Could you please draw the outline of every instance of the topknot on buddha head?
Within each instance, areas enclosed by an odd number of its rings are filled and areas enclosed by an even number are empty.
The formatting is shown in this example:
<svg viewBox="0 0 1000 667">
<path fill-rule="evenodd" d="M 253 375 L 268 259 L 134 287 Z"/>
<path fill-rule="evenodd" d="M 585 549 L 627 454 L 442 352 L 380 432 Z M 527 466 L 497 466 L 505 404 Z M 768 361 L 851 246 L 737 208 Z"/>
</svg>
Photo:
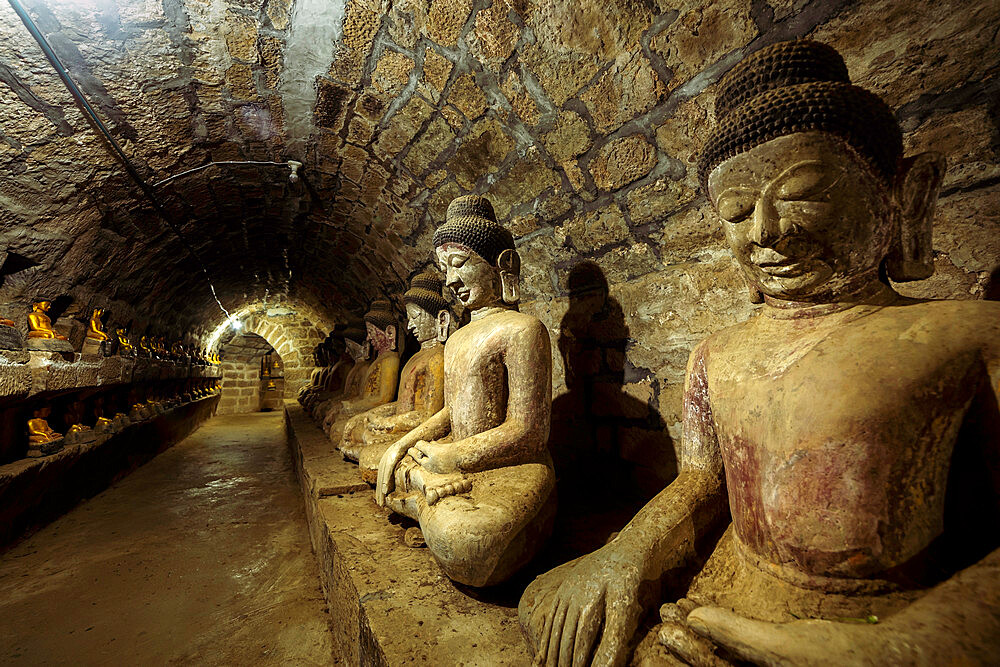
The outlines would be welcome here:
<svg viewBox="0 0 1000 667">
<path fill-rule="evenodd" d="M 892 185 L 902 154 L 902 134 L 893 114 L 885 103 L 873 93 L 851 84 L 846 65 L 840 54 L 827 45 L 805 39 L 774 44 L 752 54 L 738 64 L 724 77 L 716 104 L 717 126 L 705 146 L 698 164 L 699 180 L 706 189 L 709 174 L 714 167 L 732 157 L 773 139 L 795 133 L 817 131 L 838 136 L 850 146 L 885 184 Z"/>
<path fill-rule="evenodd" d="M 409 318 L 409 326 L 420 343 L 436 338 L 442 342 L 447 339 L 452 319 L 448 303 L 442 294 L 443 282 L 437 274 L 426 270 L 411 277 L 410 288 L 403 296 L 403 300 L 407 307 Z"/>
<path fill-rule="evenodd" d="M 448 309 L 448 303 L 442 295 L 442 280 L 434 273 L 428 271 L 414 275 L 410 282 L 410 289 L 403 296 L 404 303 L 416 305 L 435 316 L 439 311 Z"/>
<path fill-rule="evenodd" d="M 447 210 L 446 223 L 437 229 L 433 238 L 433 244 L 435 248 L 451 243 L 456 243 L 472 250 L 492 265 L 496 265 L 499 258 L 505 250 L 515 250 L 513 235 L 497 222 L 493 207 L 489 200 L 479 195 L 468 195 L 456 198 L 450 204 Z"/>
<path fill-rule="evenodd" d="M 446 216 L 446 222 L 437 229 L 432 240 L 442 269 L 446 274 L 446 284 L 454 291 L 465 306 L 473 310 L 502 302 L 511 305 L 519 301 L 519 284 L 520 262 L 512 234 L 498 222 L 492 205 L 485 197 L 477 195 L 465 195 L 457 198 L 450 203 Z M 453 271 L 459 267 L 443 256 L 456 249 L 472 252 L 490 267 L 494 275 L 490 276 L 471 271 L 471 265 L 461 272 Z M 466 273 L 463 278 L 457 273 Z"/>
</svg>

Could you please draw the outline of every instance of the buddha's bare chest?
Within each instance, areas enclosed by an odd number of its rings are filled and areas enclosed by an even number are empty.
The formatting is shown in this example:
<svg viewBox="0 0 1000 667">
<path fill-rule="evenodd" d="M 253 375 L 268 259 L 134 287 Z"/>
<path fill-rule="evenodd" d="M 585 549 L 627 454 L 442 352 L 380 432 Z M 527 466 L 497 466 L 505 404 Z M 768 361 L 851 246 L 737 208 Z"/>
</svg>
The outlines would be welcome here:
<svg viewBox="0 0 1000 667">
<path fill-rule="evenodd" d="M 445 400 L 451 411 L 453 435 L 457 438 L 465 437 L 499 425 L 503 422 L 506 416 L 508 393 L 504 337 L 494 328 L 469 329 L 475 322 L 455 334 L 447 343 L 444 363 L 445 385 Z"/>
<path fill-rule="evenodd" d="M 867 576 L 903 561 L 927 545 L 940 531 L 949 462 L 955 439 L 976 387 L 979 356 L 973 351 L 900 338 L 897 332 L 880 337 L 877 330 L 862 330 L 759 345 L 761 357 L 745 359 L 719 355 L 709 367 L 709 387 L 713 418 L 724 461 L 731 507 L 737 534 L 748 547 L 768 560 L 792 565 L 808 573 L 842 576 Z"/>
</svg>

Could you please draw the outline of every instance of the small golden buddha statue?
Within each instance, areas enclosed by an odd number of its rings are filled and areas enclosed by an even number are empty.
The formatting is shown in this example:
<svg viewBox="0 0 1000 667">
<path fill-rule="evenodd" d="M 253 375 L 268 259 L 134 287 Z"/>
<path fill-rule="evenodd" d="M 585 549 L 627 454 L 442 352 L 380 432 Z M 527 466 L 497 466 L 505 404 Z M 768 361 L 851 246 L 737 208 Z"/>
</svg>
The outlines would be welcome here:
<svg viewBox="0 0 1000 667">
<path fill-rule="evenodd" d="M 61 340 L 66 341 L 67 337 L 58 333 L 53 329 L 51 321 L 47 313 L 51 306 L 51 302 L 47 300 L 42 300 L 33 304 L 32 311 L 28 316 L 29 328 L 28 338 Z"/>
<path fill-rule="evenodd" d="M 108 334 L 104 332 L 101 319 L 106 310 L 101 308 L 97 308 L 93 310 L 90 320 L 88 330 L 86 334 L 86 338 L 101 342 L 109 340 Z"/>
<path fill-rule="evenodd" d="M 275 391 L 276 389 L 276 384 L 274 380 L 269 380 L 267 384 L 266 390 L 269 391 Z"/>
<path fill-rule="evenodd" d="M 144 357 L 152 357 L 152 350 L 150 346 L 150 342 L 148 336 L 144 335 L 140 337 L 139 344 L 139 349 Z"/>
<path fill-rule="evenodd" d="M 129 338 L 125 329 L 123 328 L 116 328 L 116 334 L 119 344 L 118 354 L 124 356 L 131 356 L 135 354 L 135 349 Z"/>
<path fill-rule="evenodd" d="M 44 406 L 35 410 L 33 414 L 33 418 L 28 420 L 29 443 L 34 444 L 44 444 L 52 442 L 62 437 L 62 435 L 54 431 L 47 423 L 47 418 L 51 413 L 51 408 L 48 406 Z"/>
<path fill-rule="evenodd" d="M 442 281 L 435 273 L 425 272 L 414 276 L 403 298 L 408 316 L 408 328 L 414 333 L 421 349 L 408 360 L 400 375 L 400 386 L 397 400 L 352 418 L 345 427 L 341 449 L 346 459 L 358 461 L 362 478 L 373 484 L 376 480 L 379 461 L 388 447 L 444 407 L 444 344 L 450 334 L 451 314 L 447 302 L 442 295 Z"/>
</svg>

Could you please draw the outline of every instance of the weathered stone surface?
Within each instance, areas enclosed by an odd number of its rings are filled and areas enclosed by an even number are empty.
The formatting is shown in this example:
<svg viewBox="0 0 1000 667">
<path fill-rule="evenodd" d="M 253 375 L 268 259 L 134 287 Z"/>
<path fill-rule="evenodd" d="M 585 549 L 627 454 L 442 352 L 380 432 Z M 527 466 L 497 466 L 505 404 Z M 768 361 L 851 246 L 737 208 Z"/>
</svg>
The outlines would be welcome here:
<svg viewBox="0 0 1000 667">
<path fill-rule="evenodd" d="M 612 190 L 620 188 L 646 175 L 655 166 L 657 159 L 655 147 L 639 134 L 613 140 L 604 146 L 589 166 L 597 187 L 603 190 Z"/>
</svg>

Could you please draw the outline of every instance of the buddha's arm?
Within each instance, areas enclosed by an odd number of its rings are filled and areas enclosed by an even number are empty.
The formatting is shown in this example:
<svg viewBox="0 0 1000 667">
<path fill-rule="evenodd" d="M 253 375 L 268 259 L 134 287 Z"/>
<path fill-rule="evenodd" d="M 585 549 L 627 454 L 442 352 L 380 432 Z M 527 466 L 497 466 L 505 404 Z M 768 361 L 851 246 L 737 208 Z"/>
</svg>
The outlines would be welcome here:
<svg viewBox="0 0 1000 667">
<path fill-rule="evenodd" d="M 385 503 L 385 496 L 393 491 L 395 469 L 411 447 L 419 442 L 439 439 L 447 435 L 451 429 L 451 417 L 449 408 L 445 407 L 391 445 L 380 460 L 375 494 L 377 503 L 383 507 Z"/>
<path fill-rule="evenodd" d="M 670 569 L 687 565 L 694 554 L 695 541 L 726 516 L 726 495 L 723 480 L 723 467 L 708 396 L 703 343 L 696 348 L 689 359 L 684 398 L 683 438 L 680 448 L 681 472 L 673 482 L 648 503 L 612 541 L 600 549 L 537 578 L 526 591 L 519 605 L 519 617 L 536 651 L 536 664 L 622 664 L 643 611 L 659 598 L 661 577 Z"/>
<path fill-rule="evenodd" d="M 458 470 L 469 473 L 492 469 L 536 460 L 547 444 L 551 407 L 551 348 L 547 330 L 539 321 L 532 321 L 527 325 L 513 331 L 507 341 L 503 357 L 506 368 L 508 402 L 505 422 L 495 427 L 448 445 Z"/>
</svg>

